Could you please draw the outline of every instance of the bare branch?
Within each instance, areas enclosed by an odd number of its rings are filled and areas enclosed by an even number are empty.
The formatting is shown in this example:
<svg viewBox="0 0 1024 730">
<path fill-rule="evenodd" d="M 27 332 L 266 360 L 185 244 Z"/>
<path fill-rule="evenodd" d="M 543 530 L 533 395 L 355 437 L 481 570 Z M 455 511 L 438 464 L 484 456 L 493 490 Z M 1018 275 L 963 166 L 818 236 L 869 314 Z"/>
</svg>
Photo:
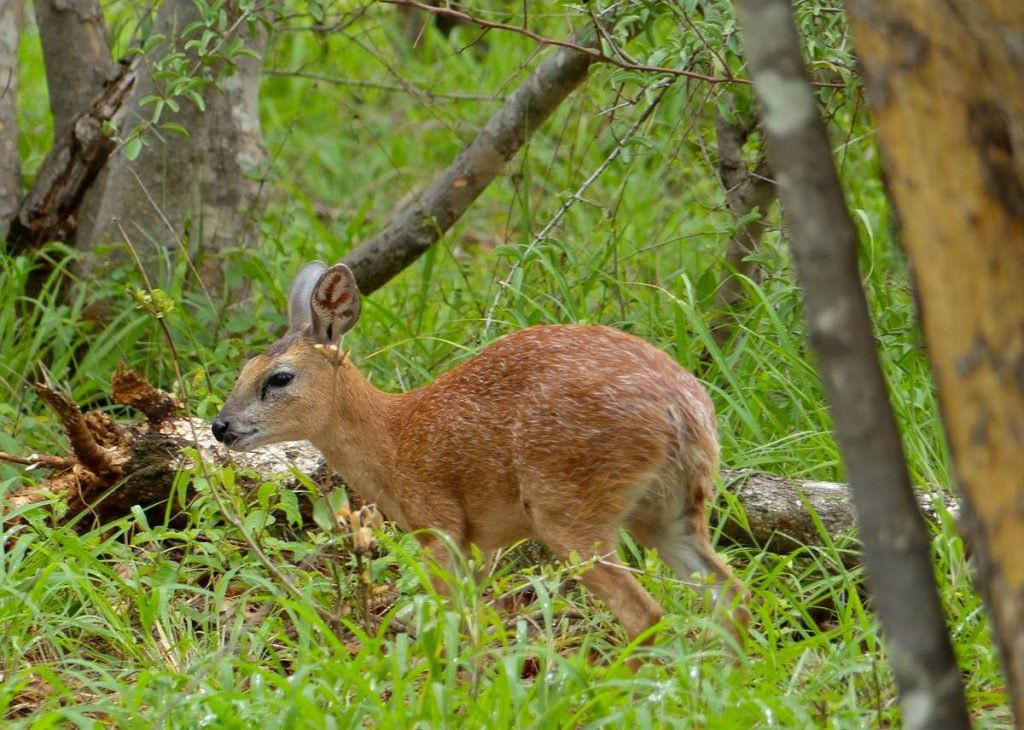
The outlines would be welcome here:
<svg viewBox="0 0 1024 730">
<path fill-rule="evenodd" d="M 515 26 L 482 20 L 448 7 L 436 7 L 411 0 L 383 0 L 391 3 L 456 17 L 481 26 L 522 33 L 540 43 L 557 46 L 557 51 L 540 65 L 493 116 L 484 129 L 447 169 L 440 173 L 414 204 L 409 206 L 381 233 L 346 256 L 344 260 L 355 272 L 361 290 L 367 293 L 374 291 L 418 258 L 448 230 L 490 183 L 534 131 L 585 78 L 592 62 L 602 62 L 676 76 L 684 76 L 714 83 L 743 82 L 733 78 L 721 78 L 637 64 L 631 66 L 620 58 L 609 57 L 594 47 L 599 32 L 591 28 L 580 30 L 571 41 L 554 41 Z"/>
<path fill-rule="evenodd" d="M 472 142 L 449 167 L 437 176 L 414 204 L 410 205 L 381 233 L 343 258 L 355 273 L 360 289 L 367 294 L 374 291 L 418 258 L 450 228 L 499 173 L 532 134 L 585 78 L 593 60 L 592 55 L 567 48 L 560 48 L 536 69 L 507 100 Z M 594 36 L 588 33 L 578 39 L 584 42 Z"/>
<path fill-rule="evenodd" d="M 43 454 L 32 454 L 27 457 L 11 454 L 4 452 L 0 452 L 0 461 L 15 464 L 22 465 L 31 468 L 42 468 L 50 470 L 64 470 L 73 466 L 78 463 L 77 459 L 69 457 L 61 457 Z"/>
<path fill-rule="evenodd" d="M 480 18 L 447 6 L 434 6 L 411 0 L 380 0 L 386 3 L 413 8 L 433 14 L 458 20 L 485 28 L 512 32 L 529 38 L 542 45 L 549 45 L 571 50 L 589 57 L 592 61 L 606 63 L 627 69 L 695 79 L 711 83 L 728 83 L 749 84 L 750 80 L 729 76 L 713 76 L 676 68 L 656 66 L 632 62 L 625 59 L 623 54 L 608 56 L 597 48 L 572 41 L 566 41 L 543 36 L 521 26 L 489 21 Z"/>
<path fill-rule="evenodd" d="M 870 317 L 858 270 L 856 228 L 848 213 L 833 161 L 830 144 L 806 75 L 788 0 L 737 0 L 736 5 L 747 60 L 761 104 L 770 160 L 779 180 L 780 195 L 791 232 L 791 247 L 806 306 L 810 343 L 818 361 L 850 481 L 869 584 L 886 636 L 886 644 L 901 697 L 904 726 L 913 730 L 970 727 L 962 681 L 952 649 L 933 574 L 929 536 L 914 497 L 882 371 L 876 356 Z"/>
</svg>

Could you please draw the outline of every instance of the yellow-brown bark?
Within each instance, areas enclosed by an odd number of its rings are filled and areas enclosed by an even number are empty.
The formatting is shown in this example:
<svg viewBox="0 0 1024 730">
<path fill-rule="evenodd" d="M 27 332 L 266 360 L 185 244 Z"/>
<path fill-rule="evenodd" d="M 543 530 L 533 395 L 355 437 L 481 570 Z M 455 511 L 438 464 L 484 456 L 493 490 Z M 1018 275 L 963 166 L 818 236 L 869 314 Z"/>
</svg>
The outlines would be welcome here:
<svg viewBox="0 0 1024 730">
<path fill-rule="evenodd" d="M 916 274 L 924 325 L 959 483 L 972 515 L 984 589 L 1003 654 L 1018 722 L 1024 722 L 1024 3 L 1004 0 L 910 0 L 904 3 L 858 0 L 849 5 L 859 54 L 864 64 L 891 190 L 897 206 L 906 247 Z"/>
</svg>

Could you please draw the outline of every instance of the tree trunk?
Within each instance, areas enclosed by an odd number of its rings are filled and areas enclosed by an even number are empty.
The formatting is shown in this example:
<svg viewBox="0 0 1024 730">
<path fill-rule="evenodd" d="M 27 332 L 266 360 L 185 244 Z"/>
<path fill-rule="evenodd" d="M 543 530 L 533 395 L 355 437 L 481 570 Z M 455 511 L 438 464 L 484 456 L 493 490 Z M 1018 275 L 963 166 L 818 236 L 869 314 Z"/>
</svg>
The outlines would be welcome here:
<svg viewBox="0 0 1024 730">
<path fill-rule="evenodd" d="M 95 96 L 116 71 L 117 64 L 111 58 L 103 15 L 98 0 L 35 0 L 35 12 L 41 41 L 54 125 L 54 144 L 65 137 L 76 117 L 89 107 Z"/>
<path fill-rule="evenodd" d="M 0 9 L 0 108 L 0 237 L 6 237 L 8 223 L 17 209 L 20 197 L 21 176 L 18 143 L 17 107 L 18 91 L 18 61 L 19 35 L 22 22 L 23 0 L 8 0 Z"/>
<path fill-rule="evenodd" d="M 720 348 L 729 340 L 735 330 L 735 310 L 745 298 L 741 277 L 760 283 L 763 269 L 750 258 L 758 251 L 766 227 L 768 214 L 777 197 L 777 190 L 766 156 L 762 153 L 751 171 L 744 160 L 743 147 L 757 123 L 757 118 L 739 119 L 729 122 L 719 111 L 716 123 L 717 144 L 719 156 L 719 177 L 726 192 L 726 201 L 737 227 L 728 244 L 725 263 L 721 273 L 715 298 L 715 308 L 720 312 L 711 323 L 712 337 Z M 757 210 L 757 217 L 741 222 Z M 733 115 L 740 115 L 733 104 Z"/>
<path fill-rule="evenodd" d="M 259 23 L 254 37 L 247 34 L 250 24 L 235 16 L 230 25 L 258 58 L 237 57 L 233 75 L 224 76 L 225 69 L 219 65 L 205 70 L 221 81 L 221 88 L 212 82 L 204 90 L 205 112 L 191 99 L 179 96 L 180 111 L 167 111 L 159 122 L 179 124 L 189 132 L 188 138 L 156 126 L 148 131 L 148 143 L 133 162 L 120 153 L 113 157 L 97 198 L 96 211 L 83 210 L 77 246 L 87 252 L 104 243 L 121 244 L 119 256 L 87 257 L 85 267 L 96 275 L 128 259 L 121 227 L 157 287 L 170 279 L 176 259 L 184 255 L 198 271 L 204 284 L 216 289 L 221 281 L 219 252 L 226 245 L 245 246 L 262 185 L 246 175 L 265 161 L 256 106 L 259 75 L 266 33 Z M 125 126 L 151 123 L 154 106 L 141 104 L 146 97 L 163 95 L 165 80 L 153 79 L 159 60 L 172 51 L 185 49 L 184 30 L 202 18 L 193 0 L 165 0 L 157 13 L 156 31 L 168 39 L 147 55 Z M 193 71 L 202 67 L 195 61 Z"/>
<path fill-rule="evenodd" d="M 804 67 L 790 5 L 786 0 L 740 0 L 736 5 L 745 55 L 762 108 L 771 165 L 777 176 L 784 213 L 791 230 L 791 246 L 806 305 L 810 343 L 818 360 L 851 486 L 870 589 L 885 632 L 886 645 L 900 694 L 904 726 L 911 729 L 965 728 L 970 726 L 960 674 L 952 649 L 934 579 L 928 532 L 916 505 L 882 371 L 876 357 L 869 313 L 858 271 L 856 229 L 848 213 L 831 154 L 831 148 Z"/>
<path fill-rule="evenodd" d="M 859 0 L 849 6 L 883 150 L 888 179 L 898 212 L 905 245 L 914 268 L 928 348 L 937 381 L 941 407 L 978 561 L 979 575 L 1005 668 L 1017 725 L 1024 725 L 1024 429 L 1024 86 L 1024 3 L 989 0 L 979 2 L 922 0 L 896 4 Z"/>
<path fill-rule="evenodd" d="M 203 156 L 203 176 L 200 191 L 201 230 L 193 234 L 195 260 L 202 282 L 213 291 L 223 289 L 225 262 L 221 254 L 228 248 L 249 246 L 258 234 L 265 196 L 264 180 L 267 155 L 263 142 L 258 105 L 262 59 L 267 39 L 265 30 L 259 25 L 257 37 L 248 37 L 248 46 L 257 53 L 256 57 L 242 57 L 237 60 L 235 72 L 223 80 L 223 89 L 208 95 L 205 117 L 207 141 Z M 236 296 L 244 296 L 245 292 L 232 292 Z"/>
</svg>

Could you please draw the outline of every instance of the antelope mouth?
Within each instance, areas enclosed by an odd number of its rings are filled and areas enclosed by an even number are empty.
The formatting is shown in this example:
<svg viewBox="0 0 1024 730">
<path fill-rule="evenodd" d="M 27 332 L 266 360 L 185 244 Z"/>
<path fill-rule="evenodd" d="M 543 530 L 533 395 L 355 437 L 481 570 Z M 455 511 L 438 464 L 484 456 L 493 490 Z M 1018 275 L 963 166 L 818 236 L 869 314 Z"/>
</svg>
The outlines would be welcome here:
<svg viewBox="0 0 1024 730">
<path fill-rule="evenodd" d="M 238 431 L 233 429 L 220 427 L 216 423 L 212 429 L 215 439 L 230 450 L 237 451 L 243 451 L 252 449 L 259 445 L 259 429 L 253 429 L 246 431 Z"/>
<path fill-rule="evenodd" d="M 225 435 L 223 442 L 230 450 L 237 451 L 247 451 L 255 448 L 261 445 L 262 441 L 259 437 L 260 432 L 258 428 L 244 432 L 230 432 Z"/>
</svg>

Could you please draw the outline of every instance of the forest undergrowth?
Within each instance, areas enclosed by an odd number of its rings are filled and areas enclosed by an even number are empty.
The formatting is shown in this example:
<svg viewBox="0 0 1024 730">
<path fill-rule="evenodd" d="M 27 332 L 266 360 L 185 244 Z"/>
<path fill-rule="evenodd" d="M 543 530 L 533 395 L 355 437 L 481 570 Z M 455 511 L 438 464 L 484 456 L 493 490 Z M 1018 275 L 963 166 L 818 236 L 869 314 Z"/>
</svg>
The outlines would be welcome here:
<svg viewBox="0 0 1024 730">
<path fill-rule="evenodd" d="M 318 492 L 293 493 L 268 480 L 254 493 L 240 492 L 232 469 L 193 468 L 178 477 L 193 480 L 199 495 L 188 504 L 172 499 L 165 514 L 184 516 L 174 526 L 141 511 L 113 523 L 54 527 L 61 505 L 51 500 L 0 516 L 0 714 L 11 727 L 637 727 L 899 727 L 895 688 L 861 573 L 842 560 L 850 541 L 784 555 L 718 542 L 718 547 L 753 593 L 751 630 L 742 661 L 731 664 L 721 632 L 698 594 L 625 538 L 624 556 L 667 615 L 653 648 L 625 647 L 621 628 L 577 581 L 581 566 L 558 564 L 533 545 L 513 547 L 478 585 L 468 563 L 448 576 L 450 596 L 437 596 L 413 538 L 386 524 L 367 555 L 355 555 L 346 536 L 334 529 L 302 530 L 297 505 Z M 727 342 L 716 345 L 714 296 L 728 238 L 735 229 L 714 167 L 714 118 L 725 87 L 677 79 L 635 136 L 623 136 L 659 91 L 644 74 L 599 67 L 436 248 L 370 298 L 346 346 L 379 388 L 416 388 L 511 330 L 542 322 L 598 322 L 626 329 L 665 350 L 704 380 L 718 409 L 723 465 L 803 478 L 842 481 L 842 464 L 802 320 L 801 300 L 776 210 L 759 258 L 765 278 L 743 282 L 748 299 Z M 213 418 L 244 360 L 283 332 L 288 285 L 307 260 L 333 261 L 373 234 L 470 140 L 523 75 L 537 45 L 514 33 L 488 33 L 482 48 L 473 29 L 459 26 L 448 39 L 430 27 L 411 50 L 381 5 L 339 34 L 279 31 L 267 56 L 261 103 L 270 167 L 254 171 L 270 190 L 258 249 L 231 251 L 228 278 L 236 294 L 211 298 L 172 256 L 165 307 L 140 306 L 140 272 L 127 266 L 101 282 L 76 281 L 75 252 L 53 243 L 40 252 L 54 267 L 36 295 L 28 283 L 38 260 L 0 256 L 0 451 L 23 454 L 61 450 L 60 426 L 29 387 L 42 378 L 66 388 L 79 404 L 126 415 L 106 401 L 110 375 L 121 360 L 180 397 L 197 417 Z M 862 274 L 912 478 L 925 489 L 952 490 L 948 458 L 906 268 L 891 225 L 873 134 L 862 101 L 838 94 L 824 98 L 850 207 L 860 225 Z M 999 664 L 962 544 L 949 520 L 933 526 L 936 575 L 978 727 L 1009 727 Z M 50 142 L 45 94 L 23 94 L 21 145 L 28 181 Z M 37 38 L 30 27 L 22 50 L 21 89 L 45 88 Z M 35 472 L 0 466 L 0 495 L 39 478 Z M 102 295 L 117 303 L 112 320 L 98 325 L 88 306 Z M 713 528 L 741 507 L 724 491 L 710 514 Z M 819 39 L 825 55 L 843 51 L 826 18 Z M 618 148 L 617 156 L 585 190 L 580 187 Z M 637 655 L 646 659 L 634 674 L 626 662 Z"/>
</svg>

